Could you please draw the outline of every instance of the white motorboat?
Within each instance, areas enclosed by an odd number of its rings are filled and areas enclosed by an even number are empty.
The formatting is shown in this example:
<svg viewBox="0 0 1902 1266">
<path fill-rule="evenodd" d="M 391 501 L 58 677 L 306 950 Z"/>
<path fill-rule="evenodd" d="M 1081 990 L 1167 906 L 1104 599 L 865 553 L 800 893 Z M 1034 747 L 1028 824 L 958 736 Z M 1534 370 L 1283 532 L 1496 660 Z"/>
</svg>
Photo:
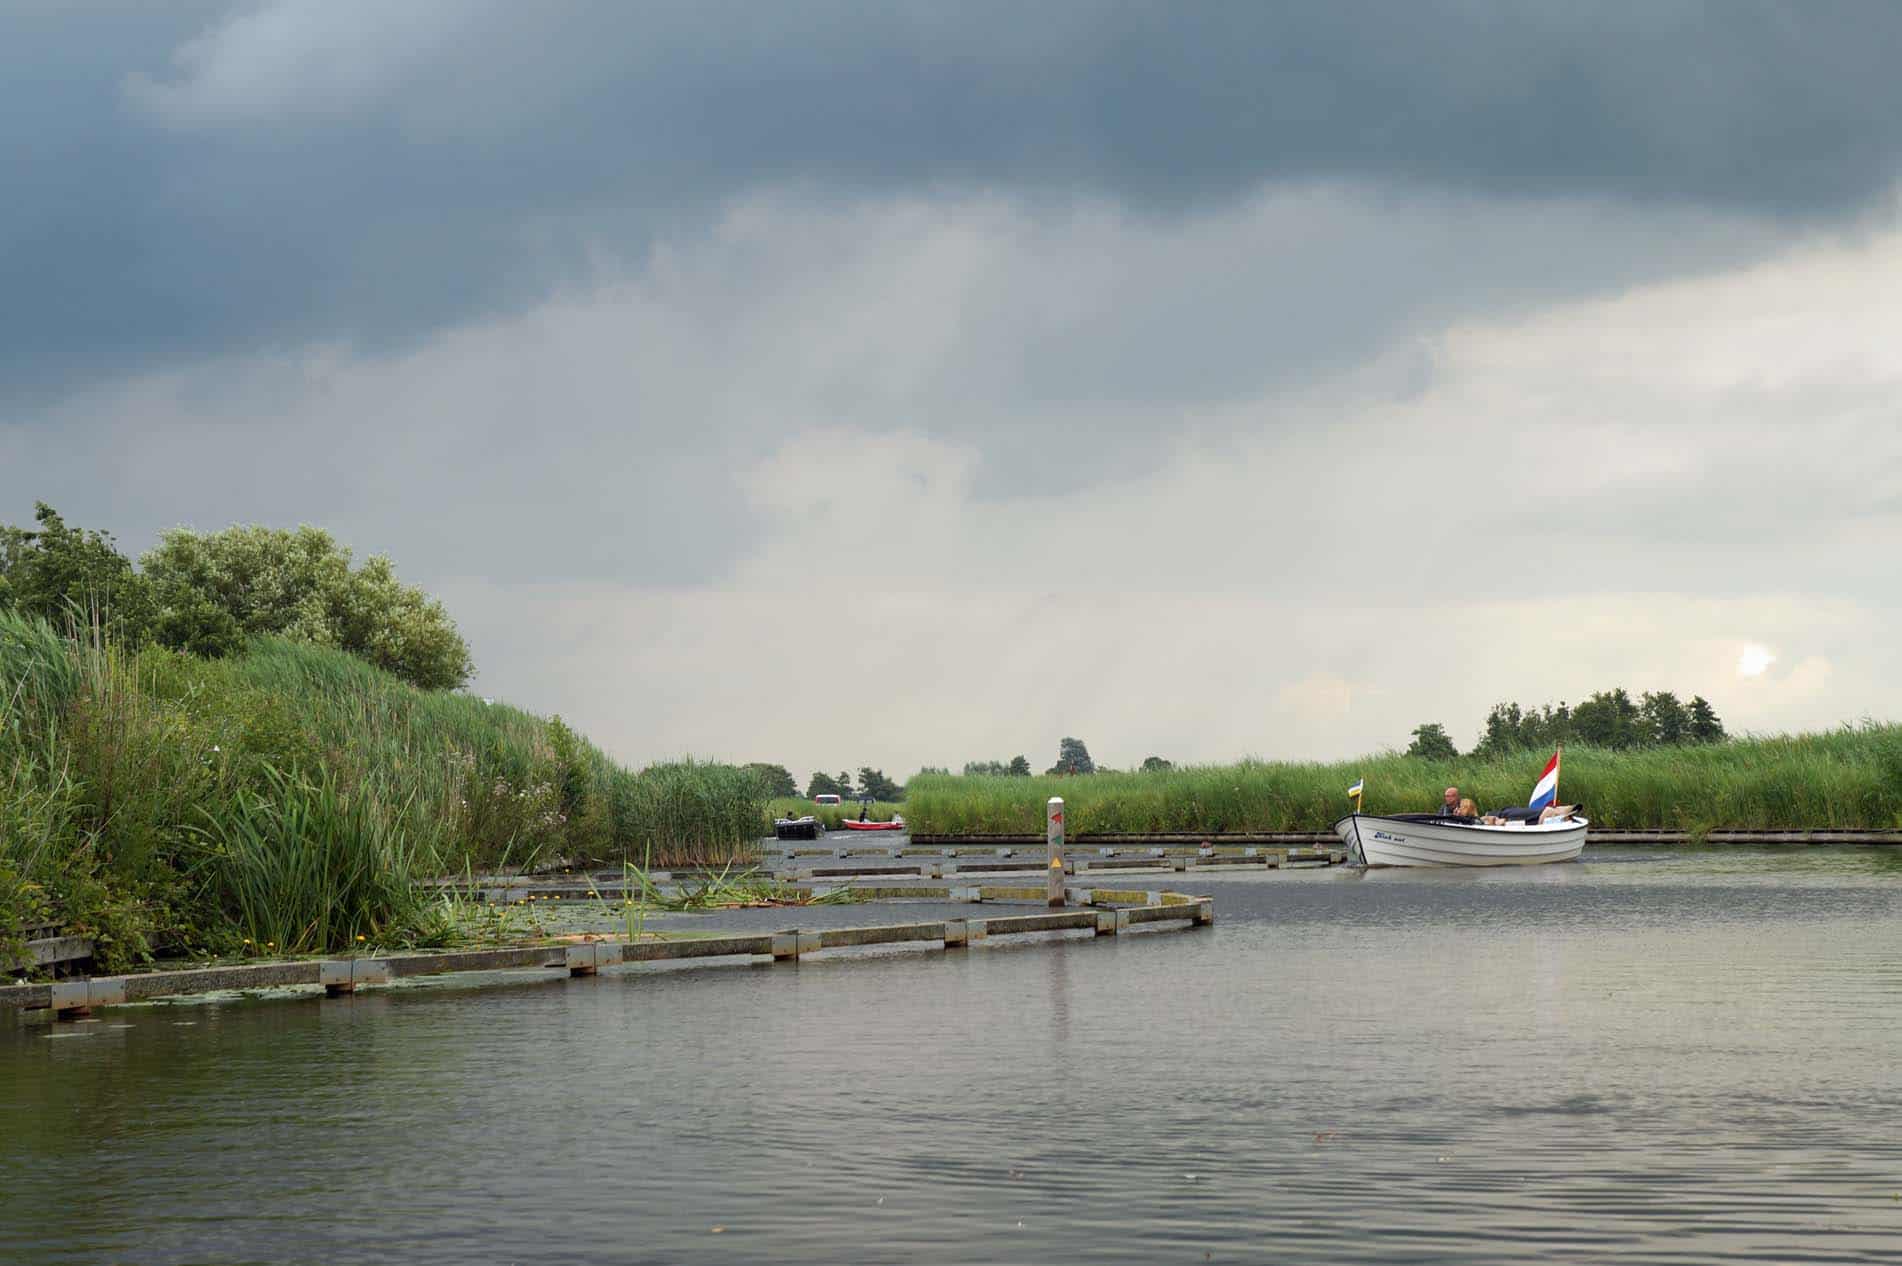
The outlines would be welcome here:
<svg viewBox="0 0 1902 1266">
<path fill-rule="evenodd" d="M 1578 816 L 1541 823 L 1479 824 L 1420 815 L 1380 816 L 1354 813 L 1334 823 L 1335 833 L 1369 866 L 1487 866 L 1534 865 L 1577 860 L 1584 846 L 1588 820 Z"/>
</svg>

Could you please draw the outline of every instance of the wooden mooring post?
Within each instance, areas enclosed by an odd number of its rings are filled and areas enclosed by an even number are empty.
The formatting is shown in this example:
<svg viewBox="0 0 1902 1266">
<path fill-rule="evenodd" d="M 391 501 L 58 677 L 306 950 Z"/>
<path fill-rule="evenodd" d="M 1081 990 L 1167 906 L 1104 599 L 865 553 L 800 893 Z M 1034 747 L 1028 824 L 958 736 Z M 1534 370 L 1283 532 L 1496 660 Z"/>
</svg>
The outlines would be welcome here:
<svg viewBox="0 0 1902 1266">
<path fill-rule="evenodd" d="M 1064 867 L 1065 815 L 1064 799 L 1052 796 L 1047 802 L 1046 837 L 1048 855 L 1047 868 L 1048 907 L 1056 908 L 1065 906 L 1065 871 Z"/>
</svg>

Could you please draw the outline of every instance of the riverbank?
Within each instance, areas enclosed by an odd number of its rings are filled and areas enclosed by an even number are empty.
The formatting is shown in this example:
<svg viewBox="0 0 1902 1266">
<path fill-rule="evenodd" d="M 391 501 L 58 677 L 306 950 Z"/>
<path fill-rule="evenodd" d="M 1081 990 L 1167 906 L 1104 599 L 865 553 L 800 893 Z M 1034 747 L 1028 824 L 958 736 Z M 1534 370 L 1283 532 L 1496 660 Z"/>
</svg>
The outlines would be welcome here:
<svg viewBox="0 0 1902 1266">
<path fill-rule="evenodd" d="M 27 929 L 48 927 L 94 940 L 102 967 L 116 970 L 161 956 L 222 957 L 270 947 L 285 952 L 340 951 L 365 941 L 414 946 L 446 945 L 458 934 L 455 921 L 418 891 L 420 878 L 564 857 L 670 866 L 710 864 L 747 856 L 769 825 L 758 783 L 737 767 L 686 761 L 626 770 L 562 722 L 466 694 L 418 689 L 359 659 L 324 647 L 264 637 L 225 659 L 69 639 L 43 621 L 0 612 L 0 962 L 19 959 Z"/>
<path fill-rule="evenodd" d="M 1025 778 L 921 774 L 908 783 L 905 817 L 914 834 L 932 837 L 1041 834 L 1043 805 L 1051 795 L 1064 797 L 1070 834 L 1323 832 L 1351 806 L 1344 793 L 1356 780 L 1365 779 L 1365 810 L 1374 813 L 1430 811 L 1450 784 L 1486 807 L 1523 803 L 1550 753 L 1541 751 L 1492 760 L 1435 761 L 1393 754 L 1337 763 L 1247 762 L 1161 771 Z M 1714 830 L 1902 829 L 1902 725 L 1867 724 L 1828 733 L 1739 739 L 1706 745 L 1617 752 L 1574 746 L 1565 750 L 1561 798 L 1584 803 L 1596 829 L 1682 831 L 1696 839 Z"/>
</svg>

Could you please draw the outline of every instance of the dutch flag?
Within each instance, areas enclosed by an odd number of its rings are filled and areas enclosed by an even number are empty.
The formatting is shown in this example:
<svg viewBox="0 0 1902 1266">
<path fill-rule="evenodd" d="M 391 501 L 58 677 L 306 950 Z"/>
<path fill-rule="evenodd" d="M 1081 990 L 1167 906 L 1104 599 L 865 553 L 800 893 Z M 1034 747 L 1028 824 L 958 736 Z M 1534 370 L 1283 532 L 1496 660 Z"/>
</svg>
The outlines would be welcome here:
<svg viewBox="0 0 1902 1266">
<path fill-rule="evenodd" d="M 1556 802 L 1556 797 L 1562 748 L 1555 751 L 1536 784 L 1527 806 L 1533 809 L 1541 809 Z"/>
</svg>

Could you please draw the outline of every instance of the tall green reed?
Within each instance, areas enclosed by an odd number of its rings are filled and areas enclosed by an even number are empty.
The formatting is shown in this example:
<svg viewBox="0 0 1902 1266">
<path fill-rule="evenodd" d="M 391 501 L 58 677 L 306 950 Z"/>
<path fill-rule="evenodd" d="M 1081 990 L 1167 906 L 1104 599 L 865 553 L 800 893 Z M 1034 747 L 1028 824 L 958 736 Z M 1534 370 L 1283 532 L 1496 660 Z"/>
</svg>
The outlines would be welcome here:
<svg viewBox="0 0 1902 1266">
<path fill-rule="evenodd" d="M 405 803 L 375 780 L 346 786 L 332 773 L 316 779 L 270 770 L 264 790 L 240 789 L 224 813 L 206 816 L 195 873 L 256 951 L 287 953 L 345 950 L 362 941 L 401 939 L 419 932 L 426 904 L 415 883 L 435 862 L 405 829 Z"/>
</svg>

